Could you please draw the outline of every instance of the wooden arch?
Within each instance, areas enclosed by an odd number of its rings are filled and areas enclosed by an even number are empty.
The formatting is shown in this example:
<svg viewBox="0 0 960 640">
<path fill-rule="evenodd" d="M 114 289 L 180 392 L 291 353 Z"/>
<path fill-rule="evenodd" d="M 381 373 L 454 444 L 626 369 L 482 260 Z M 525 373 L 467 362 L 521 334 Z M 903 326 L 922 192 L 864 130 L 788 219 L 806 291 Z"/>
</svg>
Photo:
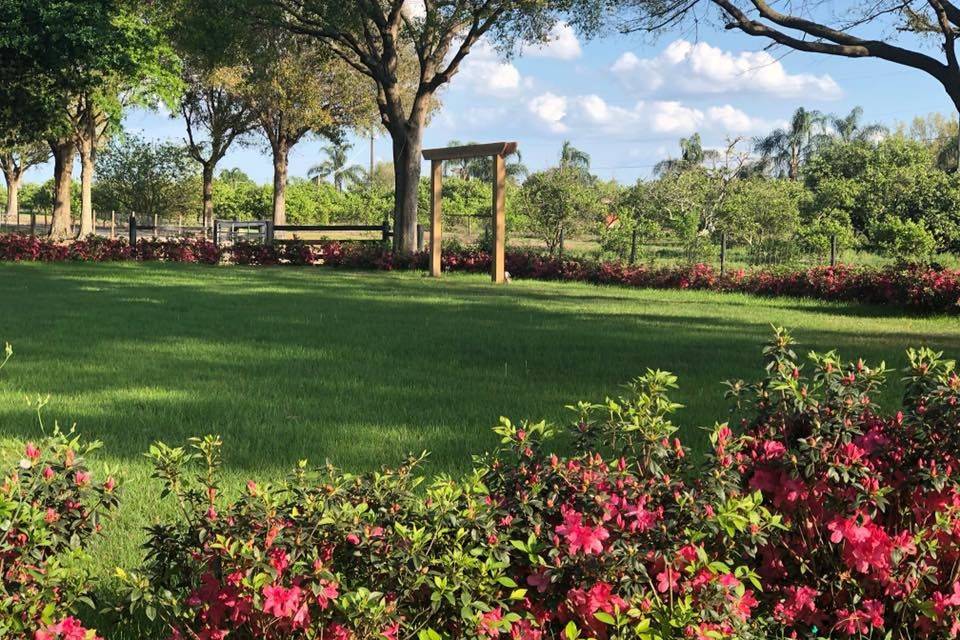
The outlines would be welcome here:
<svg viewBox="0 0 960 640">
<path fill-rule="evenodd" d="M 442 238 L 441 219 L 442 167 L 443 161 L 466 159 L 481 157 L 492 157 L 494 165 L 493 198 L 492 211 L 493 225 L 493 254 L 492 279 L 494 283 L 505 283 L 505 195 L 506 177 L 505 158 L 517 151 L 517 142 L 498 142 L 494 143 L 430 149 L 423 151 L 423 157 L 431 162 L 431 214 L 430 245 L 431 249 L 430 272 L 432 277 L 441 277 L 441 248 Z"/>
</svg>

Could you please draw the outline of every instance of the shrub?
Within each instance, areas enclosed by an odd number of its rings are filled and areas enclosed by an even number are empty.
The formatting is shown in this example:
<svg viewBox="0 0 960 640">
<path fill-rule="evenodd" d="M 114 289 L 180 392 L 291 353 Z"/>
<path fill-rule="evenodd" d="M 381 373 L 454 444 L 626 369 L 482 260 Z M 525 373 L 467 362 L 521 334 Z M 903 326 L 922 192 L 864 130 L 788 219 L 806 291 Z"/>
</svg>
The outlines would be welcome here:
<svg viewBox="0 0 960 640">
<path fill-rule="evenodd" d="M 902 220 L 896 217 L 889 216 L 874 227 L 872 231 L 873 238 L 884 254 L 897 260 L 897 262 L 909 264 L 927 264 L 936 249 L 937 242 L 924 223 L 907 220 Z"/>
<path fill-rule="evenodd" d="M 102 482 L 96 481 L 86 465 L 85 456 L 99 447 L 99 442 L 85 444 L 72 432 L 64 434 L 55 425 L 52 434 L 36 442 L 27 443 L 17 464 L 2 473 L 0 488 L 0 637 L 13 640 L 92 640 L 96 633 L 87 629 L 74 617 L 79 603 L 92 604 L 88 596 L 90 589 L 89 558 L 84 548 L 91 537 L 100 530 L 102 516 L 118 507 L 116 481 L 111 476 Z"/>
<path fill-rule="evenodd" d="M 235 243 L 229 247 L 228 252 L 234 263 L 240 265 L 275 265 L 280 263 L 280 258 L 281 250 L 278 249 L 278 245 L 271 245 L 254 242 L 241 241 Z"/>
<path fill-rule="evenodd" d="M 953 362 L 928 349 L 910 350 L 903 409 L 892 415 L 883 415 L 873 400 L 888 373 L 882 365 L 872 369 L 862 361 L 844 364 L 834 352 L 809 355 L 810 374 L 805 376 L 788 333 L 778 330 L 775 341 L 765 350 L 767 377 L 758 384 L 731 383 L 731 395 L 743 403 L 745 432 L 726 459 L 726 465 L 740 470 L 744 489 L 762 491 L 765 503 L 783 516 L 785 528 L 760 550 L 759 572 L 764 584 L 763 598 L 776 622 L 790 635 L 856 637 L 955 637 L 960 625 L 960 585 L 956 568 L 960 558 L 960 440 L 956 427 L 960 418 L 960 381 Z"/>
<path fill-rule="evenodd" d="M 144 571 L 123 575 L 133 595 L 128 610 L 140 614 L 155 613 L 176 637 L 303 638 L 546 638 L 711 637 L 762 638 L 766 623 L 754 616 L 758 578 L 747 563 L 780 524 L 759 502 L 760 497 L 729 490 L 737 474 L 727 467 L 704 477 L 675 436 L 668 416 L 678 407 L 666 397 L 675 379 L 664 372 L 650 372 L 631 386 L 627 397 L 597 405 L 580 404 L 574 426 L 575 454 L 563 459 L 548 451 L 553 431 L 543 423 L 516 426 L 504 419 L 496 430 L 505 446 L 462 482 L 441 477 L 419 492 L 418 457 L 395 470 L 354 477 L 329 467 L 311 472 L 303 462 L 286 482 L 276 487 L 248 483 L 244 497 L 225 503 L 219 486 L 220 440 L 212 437 L 192 441 L 189 449 L 158 444 L 150 448 L 156 474 L 184 511 L 182 520 L 153 527 Z M 713 436 L 721 450 L 732 434 L 722 425 Z"/>
</svg>

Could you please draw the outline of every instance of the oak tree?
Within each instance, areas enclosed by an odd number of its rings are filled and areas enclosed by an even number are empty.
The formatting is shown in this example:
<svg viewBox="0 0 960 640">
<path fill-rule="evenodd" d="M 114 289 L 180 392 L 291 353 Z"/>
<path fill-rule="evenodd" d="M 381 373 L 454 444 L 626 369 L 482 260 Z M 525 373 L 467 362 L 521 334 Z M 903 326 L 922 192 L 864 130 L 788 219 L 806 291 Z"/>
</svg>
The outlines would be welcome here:
<svg viewBox="0 0 960 640">
<path fill-rule="evenodd" d="M 341 0 L 247 0 L 255 13 L 257 6 L 281 10 L 280 25 L 294 33 L 315 38 L 357 72 L 370 79 L 375 85 L 380 121 L 391 137 L 395 172 L 394 247 L 401 252 L 413 252 L 416 247 L 417 209 L 423 135 L 428 113 L 438 91 L 450 82 L 480 38 L 488 37 L 505 50 L 511 50 L 518 41 L 544 41 L 569 2 L 557 0 L 368 0 L 349 2 Z M 403 65 L 411 65 L 417 71 L 410 87 L 403 87 Z"/>
</svg>

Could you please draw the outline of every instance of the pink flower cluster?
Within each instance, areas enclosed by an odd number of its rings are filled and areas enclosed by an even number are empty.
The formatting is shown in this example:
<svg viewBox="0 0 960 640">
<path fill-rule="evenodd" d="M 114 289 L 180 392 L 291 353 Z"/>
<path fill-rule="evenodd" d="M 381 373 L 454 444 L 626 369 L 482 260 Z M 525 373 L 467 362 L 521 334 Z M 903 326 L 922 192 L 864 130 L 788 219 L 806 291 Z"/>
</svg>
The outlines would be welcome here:
<svg viewBox="0 0 960 640">
<path fill-rule="evenodd" d="M 75 617 L 75 603 L 88 596 L 89 583 L 87 573 L 76 561 L 62 562 L 63 556 L 77 554 L 94 534 L 100 530 L 100 517 L 117 505 L 117 484 L 111 477 L 99 483 L 85 465 L 84 455 L 91 450 L 91 445 L 84 445 L 75 435 L 65 436 L 58 429 L 42 442 L 27 442 L 17 465 L 0 478 L 0 502 L 6 506 L 4 527 L 0 534 L 0 635 L 11 640 L 99 640 L 94 631 L 87 628 Z"/>
<path fill-rule="evenodd" d="M 786 528 L 760 549 L 758 572 L 764 580 L 764 598 L 772 604 L 775 619 L 793 633 L 806 634 L 818 628 L 829 635 L 879 637 L 890 631 L 897 637 L 955 637 L 960 631 L 960 488 L 960 442 L 955 433 L 960 421 L 960 380 L 950 364 L 928 349 L 909 352 L 911 363 L 903 409 L 892 416 L 882 416 L 872 401 L 887 374 L 860 361 L 843 364 L 832 355 L 813 357 L 813 374 L 806 378 L 785 345 L 769 359 L 772 376 L 764 388 L 757 387 L 757 417 L 746 423 L 746 433 L 734 461 L 749 488 L 759 491 L 781 516 Z M 790 390 L 770 396 L 769 388 Z"/>
<path fill-rule="evenodd" d="M 0 261 L 27 261 L 60 262 L 74 261 L 107 262 L 129 260 L 217 264 L 222 259 L 222 251 L 210 241 L 199 239 L 164 240 L 141 237 L 133 247 L 123 238 L 112 239 L 95 236 L 69 243 L 58 243 L 45 238 L 19 234 L 0 235 Z"/>
</svg>

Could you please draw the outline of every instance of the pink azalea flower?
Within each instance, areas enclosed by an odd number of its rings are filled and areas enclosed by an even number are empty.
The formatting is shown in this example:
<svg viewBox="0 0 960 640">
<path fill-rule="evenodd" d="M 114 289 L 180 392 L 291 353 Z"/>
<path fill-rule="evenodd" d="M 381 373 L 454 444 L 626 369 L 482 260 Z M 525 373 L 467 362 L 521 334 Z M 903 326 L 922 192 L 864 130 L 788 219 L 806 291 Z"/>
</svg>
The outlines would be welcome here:
<svg viewBox="0 0 960 640">
<path fill-rule="evenodd" d="M 28 459 L 35 462 L 39 459 L 41 455 L 41 451 L 36 446 L 33 442 L 28 442 L 25 447 L 25 454 Z"/>
<path fill-rule="evenodd" d="M 298 587 L 285 588 L 279 585 L 264 586 L 263 593 L 264 599 L 263 610 L 268 613 L 273 615 L 278 618 L 292 618 L 296 612 L 300 604 L 302 590 Z"/>
<path fill-rule="evenodd" d="M 501 624 L 503 613 L 500 606 L 490 611 L 482 614 L 478 623 L 477 632 L 480 636 L 493 637 L 499 636 L 502 633 Z"/>
<path fill-rule="evenodd" d="M 571 555 L 575 555 L 582 550 L 585 555 L 598 554 L 603 553 L 603 541 L 609 538 L 609 532 L 601 525 L 594 526 L 584 525 L 582 516 L 574 510 L 563 508 L 565 523 L 554 528 L 556 532 L 564 537 L 568 544 L 568 551 Z"/>
</svg>

